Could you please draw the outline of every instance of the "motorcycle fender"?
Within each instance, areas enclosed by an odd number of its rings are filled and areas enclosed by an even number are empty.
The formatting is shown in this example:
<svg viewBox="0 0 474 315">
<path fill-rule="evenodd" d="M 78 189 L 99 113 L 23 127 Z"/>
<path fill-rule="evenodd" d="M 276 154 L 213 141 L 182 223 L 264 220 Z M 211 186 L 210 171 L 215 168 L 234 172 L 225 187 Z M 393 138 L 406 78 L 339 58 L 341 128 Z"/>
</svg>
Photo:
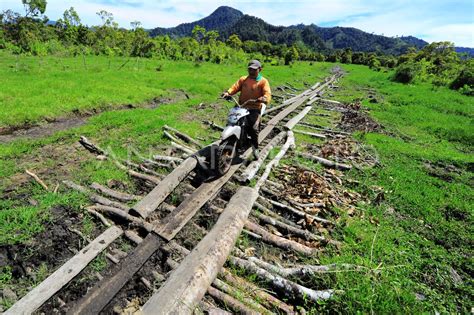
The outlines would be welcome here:
<svg viewBox="0 0 474 315">
<path fill-rule="evenodd" d="M 221 136 L 221 140 L 224 140 L 231 137 L 231 136 L 235 136 L 238 139 L 240 139 L 241 131 L 241 127 L 239 126 L 227 126 L 223 131 Z"/>
</svg>

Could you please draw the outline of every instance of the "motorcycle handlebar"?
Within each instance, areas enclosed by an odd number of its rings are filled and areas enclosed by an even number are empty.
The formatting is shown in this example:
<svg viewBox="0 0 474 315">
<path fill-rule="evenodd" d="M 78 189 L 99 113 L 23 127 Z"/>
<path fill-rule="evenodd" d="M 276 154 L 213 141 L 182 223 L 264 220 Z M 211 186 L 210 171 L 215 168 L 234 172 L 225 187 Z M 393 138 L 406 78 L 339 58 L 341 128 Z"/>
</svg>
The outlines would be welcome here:
<svg viewBox="0 0 474 315">
<path fill-rule="evenodd" d="M 235 102 L 236 106 L 241 107 L 242 107 L 248 104 L 248 103 L 257 102 L 259 101 L 256 99 L 250 99 L 246 101 L 242 104 L 239 104 L 239 103 L 234 97 L 229 95 L 228 97 L 221 97 L 224 99 L 228 101 L 232 101 L 233 100 Z"/>
</svg>

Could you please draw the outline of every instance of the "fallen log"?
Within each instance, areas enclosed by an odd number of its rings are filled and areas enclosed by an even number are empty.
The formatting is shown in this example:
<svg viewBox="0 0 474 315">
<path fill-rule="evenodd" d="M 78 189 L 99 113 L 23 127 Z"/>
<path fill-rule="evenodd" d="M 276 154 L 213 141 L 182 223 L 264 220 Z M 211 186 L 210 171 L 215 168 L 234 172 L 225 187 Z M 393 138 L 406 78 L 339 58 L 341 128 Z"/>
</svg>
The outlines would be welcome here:
<svg viewBox="0 0 474 315">
<path fill-rule="evenodd" d="M 274 206 L 287 211 L 300 217 L 305 218 L 307 217 L 315 221 L 328 224 L 334 224 L 332 221 L 315 216 L 296 209 L 292 207 L 282 203 L 269 199 L 259 196 L 259 198 L 262 198 Z"/>
<path fill-rule="evenodd" d="M 222 267 L 219 272 L 219 276 L 229 283 L 242 290 L 259 299 L 263 305 L 269 308 L 275 308 L 289 314 L 293 314 L 293 308 L 285 303 L 274 297 L 263 290 L 257 286 L 249 282 L 244 279 L 234 275 L 226 268 Z M 176 251 L 182 257 L 189 255 L 190 251 L 174 241 L 172 241 L 163 247 L 163 250 L 169 252 L 172 250 Z"/>
<path fill-rule="evenodd" d="M 212 297 L 216 300 L 228 306 L 232 309 L 240 314 L 255 314 L 256 312 L 255 308 L 251 308 L 243 303 L 242 295 L 237 299 L 236 294 L 233 296 L 221 288 L 224 288 L 235 293 L 232 289 L 220 280 L 216 278 L 212 283 L 216 288 L 209 286 L 206 291 Z M 166 261 L 166 265 L 174 271 L 179 267 L 179 263 L 169 257 Z M 191 305 L 187 308 L 187 312 L 180 311 L 180 312 L 173 312 L 170 314 L 191 314 L 192 310 L 196 309 L 196 306 Z M 142 308 L 142 310 L 140 314 L 144 313 Z M 256 302 L 249 301 L 253 304 Z M 245 300 L 248 301 L 248 299 Z"/>
<path fill-rule="evenodd" d="M 272 274 L 264 269 L 259 267 L 253 262 L 232 256 L 231 255 L 229 259 L 232 264 L 236 266 L 244 269 L 251 273 L 255 274 L 260 278 L 269 282 L 275 287 L 282 291 L 291 298 L 296 297 L 302 300 L 308 299 L 314 302 L 321 300 L 329 299 L 333 295 L 334 291 L 332 290 L 313 290 L 295 283 L 280 276 Z"/>
<path fill-rule="evenodd" d="M 300 120 L 302 120 L 306 115 L 312 108 L 311 106 L 306 106 L 302 111 L 290 120 L 285 124 L 285 128 L 289 130 L 293 129 L 296 124 L 298 124 Z"/>
<path fill-rule="evenodd" d="M 63 184 L 67 187 L 82 193 L 88 196 L 91 201 L 101 204 L 105 206 L 109 206 L 117 208 L 126 211 L 130 210 L 128 206 L 122 203 L 114 201 L 94 193 L 90 191 L 86 188 L 83 186 L 74 183 L 74 182 L 67 180 L 63 180 Z"/>
<path fill-rule="evenodd" d="M 165 130 L 163 130 L 164 135 L 170 139 L 171 140 L 171 144 L 177 148 L 184 150 L 181 148 L 185 148 L 186 150 L 192 152 L 188 154 L 192 154 L 197 150 L 194 148 L 192 148 L 188 146 L 183 142 L 179 139 L 175 137 Z M 176 146 L 177 145 L 179 146 Z"/>
<path fill-rule="evenodd" d="M 252 309 L 244 305 L 243 303 L 229 295 L 219 290 L 212 287 L 209 287 L 207 291 L 210 296 L 219 301 L 223 304 L 229 306 L 232 310 L 238 314 L 246 314 L 251 315 L 257 313 Z M 191 314 L 192 309 L 185 313 L 187 314 Z M 177 314 L 184 314 L 184 312 L 182 313 L 174 313 Z M 152 314 L 156 314 L 154 313 L 149 313 Z"/>
<path fill-rule="evenodd" d="M 120 209 L 108 206 L 100 205 L 96 205 L 88 207 L 87 208 L 95 211 L 104 212 L 114 215 L 129 222 L 134 224 L 135 225 L 143 228 L 149 232 L 153 230 L 153 225 L 143 220 L 133 216 Z"/>
<path fill-rule="evenodd" d="M 158 304 L 163 313 L 176 312 L 176 313 L 189 312 L 190 306 L 196 305 L 201 299 L 223 265 L 232 248 L 257 197 L 257 191 L 248 187 L 242 187 L 231 199 L 225 209 L 212 229 L 199 243 L 190 254 L 186 256 L 182 262 L 158 291 L 154 296 L 147 301 L 143 307 L 143 314 L 153 314 Z"/>
<path fill-rule="evenodd" d="M 298 207 L 302 209 L 311 208 L 320 208 L 325 207 L 325 204 L 323 203 L 301 203 L 294 200 L 287 198 L 289 199 L 285 199 L 293 205 Z"/>
<path fill-rule="evenodd" d="M 160 155 L 153 155 L 152 159 L 159 161 L 173 162 L 178 163 L 178 164 L 183 162 L 183 159 L 181 158 L 168 156 Z"/>
<path fill-rule="evenodd" d="M 170 131 L 174 132 L 177 136 L 187 142 L 195 145 L 200 148 L 202 147 L 202 144 L 198 141 L 194 139 L 190 136 L 177 130 L 177 129 L 171 127 L 167 125 L 164 125 L 163 128 L 169 131 Z"/>
<path fill-rule="evenodd" d="M 146 218 L 151 213 L 158 208 L 158 207 L 166 198 L 188 175 L 197 165 L 197 161 L 195 157 L 190 157 L 183 162 L 167 176 L 149 193 L 140 201 L 132 207 L 131 214 L 136 213 L 142 217 L 142 218 Z"/>
<path fill-rule="evenodd" d="M 108 195 L 108 196 L 124 202 L 132 201 L 134 200 L 138 200 L 142 197 L 134 195 L 133 195 L 126 193 L 117 191 L 104 186 L 99 184 L 95 182 L 94 182 L 89 186 L 93 189 L 103 194 Z"/>
<path fill-rule="evenodd" d="M 318 100 L 320 101 L 318 102 L 327 104 L 332 105 L 342 106 L 344 105 L 340 102 L 332 100 L 326 99 L 322 99 L 322 98 Z"/>
<path fill-rule="evenodd" d="M 249 183 L 255 176 L 263 163 L 272 149 L 285 137 L 286 133 L 285 131 L 281 132 L 268 143 L 261 151 L 259 155 L 257 160 L 251 162 L 243 172 L 242 171 L 241 177 L 242 181 Z"/>
<path fill-rule="evenodd" d="M 154 185 L 158 184 L 161 180 L 160 178 L 154 175 L 150 175 L 144 174 L 141 173 L 128 168 L 117 160 L 115 158 L 114 162 L 117 167 L 125 171 L 131 176 L 138 179 L 148 182 L 152 185 Z M 133 163 L 129 161 L 125 161 L 128 165 L 133 165 Z"/>
<path fill-rule="evenodd" d="M 260 240 L 262 239 L 262 236 L 259 235 L 248 230 L 244 228 L 244 229 L 241 231 L 245 234 L 250 236 L 255 239 Z"/>
<path fill-rule="evenodd" d="M 101 252 L 116 239 L 122 235 L 123 231 L 118 227 L 112 226 L 100 235 L 85 247 L 77 254 L 69 260 L 21 299 L 8 309 L 4 314 L 31 314 L 41 306 L 45 302 L 49 299 L 80 272 Z"/>
<path fill-rule="evenodd" d="M 219 131 L 223 131 L 224 129 L 225 128 L 221 126 L 216 124 L 215 123 L 210 121 L 204 120 L 203 123 L 208 125 L 212 128 Z"/>
<path fill-rule="evenodd" d="M 279 183 L 276 182 L 268 179 L 266 179 L 266 183 L 267 183 L 273 186 L 278 189 L 282 190 L 286 188 L 285 187 L 283 184 Z"/>
<path fill-rule="evenodd" d="M 103 155 L 107 156 L 108 155 L 106 151 L 96 145 L 88 140 L 86 137 L 82 136 L 81 135 L 79 142 L 82 146 L 88 150 L 88 151 L 97 155 Z"/>
<path fill-rule="evenodd" d="M 313 86 L 309 89 L 314 90 L 320 86 L 321 84 L 322 83 L 318 82 L 317 83 L 313 85 Z"/>
<path fill-rule="evenodd" d="M 252 299 L 248 297 L 245 293 L 231 286 L 217 278 L 213 281 L 212 285 L 216 288 L 229 295 L 239 300 L 240 302 L 249 307 L 254 311 L 252 312 L 257 312 L 260 314 L 272 314 L 271 312 L 260 304 L 256 302 Z"/>
<path fill-rule="evenodd" d="M 245 224 L 245 228 L 256 234 L 261 236 L 262 240 L 268 243 L 286 250 L 289 250 L 306 255 L 310 255 L 314 254 L 317 250 L 315 249 L 299 243 L 273 234 L 267 231 L 262 227 L 248 220 Z"/>
<path fill-rule="evenodd" d="M 105 217 L 101 214 L 94 210 L 90 209 L 86 209 L 86 211 L 87 211 L 91 214 L 98 218 L 106 227 L 110 227 L 111 225 Z"/>
<path fill-rule="evenodd" d="M 329 273 L 333 272 L 354 271 L 365 271 L 369 268 L 365 267 L 351 264 L 340 264 L 318 265 L 298 265 L 291 267 L 286 268 L 277 266 L 264 261 L 255 257 L 249 257 L 248 260 L 254 263 L 260 267 L 265 269 L 268 271 L 283 277 L 298 276 L 298 277 L 317 274 Z"/>
<path fill-rule="evenodd" d="M 282 147 L 278 154 L 275 157 L 266 167 L 264 172 L 260 178 L 257 182 L 255 188 L 258 192 L 260 189 L 260 187 L 262 187 L 269 175 L 273 167 L 278 165 L 281 159 L 286 153 L 288 149 L 296 147 L 295 146 L 295 140 L 292 131 L 288 131 L 287 134 L 287 139 L 285 143 Z"/>
<path fill-rule="evenodd" d="M 228 270 L 226 268 L 222 268 L 219 274 L 224 280 L 242 290 L 249 293 L 249 294 L 257 299 L 263 305 L 268 308 L 274 308 L 278 310 L 287 314 L 295 314 L 293 307 L 278 299 L 266 292 L 262 289 L 252 283 L 249 282 L 244 279 L 234 275 Z"/>
<path fill-rule="evenodd" d="M 143 237 L 142 239 L 136 232 L 130 230 L 126 230 L 124 233 L 127 238 L 133 242 L 138 245 L 139 244 L 143 241 Z"/>
<path fill-rule="evenodd" d="M 264 213 L 288 225 L 298 228 L 300 226 L 294 222 L 283 217 L 275 212 L 264 206 L 257 201 L 254 203 L 255 207 Z"/>
<path fill-rule="evenodd" d="M 332 161 L 327 159 L 309 154 L 300 151 L 300 155 L 305 158 L 310 160 L 321 164 L 326 167 L 331 168 L 333 168 L 341 170 L 350 170 L 353 166 L 349 165 Z"/>
<path fill-rule="evenodd" d="M 294 130 L 295 133 L 306 135 L 316 138 L 322 139 L 326 139 L 327 137 L 325 135 L 316 133 L 308 132 L 300 130 Z"/>
<path fill-rule="evenodd" d="M 286 233 L 294 235 L 302 238 L 309 241 L 324 241 L 325 239 L 324 237 L 314 234 L 307 230 L 300 229 L 282 222 L 276 219 L 258 212 L 254 212 L 251 214 L 264 223 L 269 224 L 278 228 L 285 231 Z"/>
</svg>

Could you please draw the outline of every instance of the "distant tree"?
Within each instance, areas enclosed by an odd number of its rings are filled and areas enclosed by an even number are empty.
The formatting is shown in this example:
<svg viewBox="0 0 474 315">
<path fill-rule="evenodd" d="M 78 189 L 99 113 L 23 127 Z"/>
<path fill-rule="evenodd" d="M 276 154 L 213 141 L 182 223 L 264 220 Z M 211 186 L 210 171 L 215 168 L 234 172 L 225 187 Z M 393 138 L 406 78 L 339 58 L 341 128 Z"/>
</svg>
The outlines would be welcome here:
<svg viewBox="0 0 474 315">
<path fill-rule="evenodd" d="M 373 70 L 379 71 L 381 67 L 381 65 L 380 61 L 375 54 L 371 54 L 368 59 L 367 64 L 369 67 L 370 68 Z"/>
<path fill-rule="evenodd" d="M 241 48 L 243 44 L 238 35 L 234 34 L 233 33 L 228 39 L 226 43 L 231 47 L 234 49 L 238 49 L 237 50 Z"/>
<path fill-rule="evenodd" d="M 365 64 L 366 62 L 366 57 L 364 52 L 354 52 L 352 56 L 352 63 L 355 64 Z"/>
<path fill-rule="evenodd" d="M 453 82 L 450 84 L 450 88 L 458 90 L 459 89 L 465 87 L 470 89 L 470 92 L 471 96 L 474 91 L 474 59 L 470 59 L 472 60 L 467 61 L 465 66 Z"/>
<path fill-rule="evenodd" d="M 141 22 L 135 21 L 131 23 L 133 30 L 133 36 L 131 44 L 131 55 L 139 57 L 151 57 L 153 53 L 155 46 L 144 29 L 141 26 Z"/>
<path fill-rule="evenodd" d="M 47 2 L 46 0 L 22 0 L 23 5 L 25 9 L 25 16 L 28 17 L 36 17 L 43 14 L 45 13 Z"/>
<path fill-rule="evenodd" d="M 341 62 L 347 64 L 351 64 L 352 62 L 352 52 L 351 48 L 346 48 L 342 54 L 341 57 Z"/>
<path fill-rule="evenodd" d="M 69 26 L 71 26 L 78 27 L 80 24 L 81 26 L 81 20 L 78 14 L 74 8 L 75 7 L 70 7 L 70 9 L 64 11 L 63 15 L 63 19 L 65 23 Z"/>
<path fill-rule="evenodd" d="M 100 11 L 96 13 L 100 18 L 102 20 L 103 26 L 109 27 L 113 26 L 114 22 L 114 19 L 113 14 L 107 11 L 103 10 Z"/>
<path fill-rule="evenodd" d="M 197 25 L 193 28 L 192 32 L 192 36 L 196 41 L 201 42 L 203 41 L 206 35 L 206 30 L 205 28 L 198 25 Z"/>
<path fill-rule="evenodd" d="M 285 65 L 289 65 L 292 62 L 296 60 L 298 60 L 299 56 L 297 49 L 293 46 L 292 45 L 287 51 L 285 55 Z"/>
<path fill-rule="evenodd" d="M 81 21 L 79 15 L 72 6 L 70 9 L 64 11 L 63 18 L 56 21 L 56 28 L 58 31 L 59 36 L 65 44 L 76 44 L 77 42 L 79 26 L 81 25 Z"/>
<path fill-rule="evenodd" d="M 218 37 L 219 37 L 219 33 L 217 31 L 213 30 L 211 31 L 205 32 L 205 39 L 207 43 L 211 45 L 215 45 Z"/>
</svg>

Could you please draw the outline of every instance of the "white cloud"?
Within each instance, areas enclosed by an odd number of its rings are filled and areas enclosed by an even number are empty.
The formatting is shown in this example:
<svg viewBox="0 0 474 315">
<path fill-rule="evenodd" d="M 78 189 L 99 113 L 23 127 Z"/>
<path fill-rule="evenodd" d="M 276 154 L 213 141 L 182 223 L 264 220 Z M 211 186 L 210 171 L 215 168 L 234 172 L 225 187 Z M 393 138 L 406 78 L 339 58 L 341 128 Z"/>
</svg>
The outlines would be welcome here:
<svg viewBox="0 0 474 315">
<path fill-rule="evenodd" d="M 474 24 L 470 23 L 471 24 L 451 24 L 433 28 L 427 31 L 423 37 L 429 42 L 442 41 L 448 40 L 454 42 L 457 46 L 468 47 L 474 47 Z"/>
</svg>

